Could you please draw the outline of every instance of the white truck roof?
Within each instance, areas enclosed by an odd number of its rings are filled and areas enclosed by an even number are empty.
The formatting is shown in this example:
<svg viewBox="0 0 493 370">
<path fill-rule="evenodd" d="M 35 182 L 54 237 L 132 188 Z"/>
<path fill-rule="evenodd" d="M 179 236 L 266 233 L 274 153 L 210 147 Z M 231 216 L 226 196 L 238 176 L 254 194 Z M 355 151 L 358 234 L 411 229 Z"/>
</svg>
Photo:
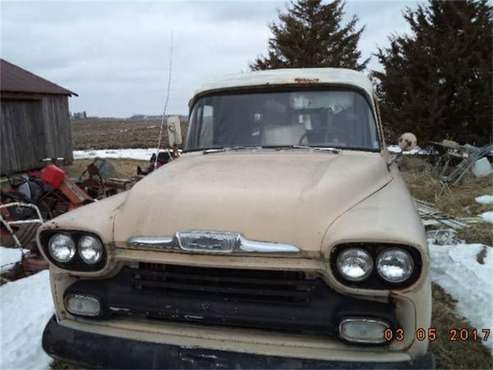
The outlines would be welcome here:
<svg viewBox="0 0 493 370">
<path fill-rule="evenodd" d="M 225 89 L 238 87 L 259 86 L 275 85 L 296 84 L 338 84 L 349 85 L 361 88 L 368 93 L 369 97 L 373 100 L 373 87 L 371 81 L 364 73 L 349 69 L 339 68 L 302 68 L 300 69 L 279 69 L 248 72 L 224 75 L 204 85 L 196 91 L 194 95 L 200 94 L 212 90 Z"/>
</svg>

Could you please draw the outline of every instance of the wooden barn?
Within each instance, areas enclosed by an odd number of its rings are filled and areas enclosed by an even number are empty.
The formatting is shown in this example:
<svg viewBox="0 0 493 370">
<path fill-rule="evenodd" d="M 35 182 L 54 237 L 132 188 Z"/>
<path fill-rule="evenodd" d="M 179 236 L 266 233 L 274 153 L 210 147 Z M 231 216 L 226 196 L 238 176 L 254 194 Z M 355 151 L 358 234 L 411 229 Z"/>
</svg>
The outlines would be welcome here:
<svg viewBox="0 0 493 370">
<path fill-rule="evenodd" d="M 63 157 L 67 164 L 73 161 L 71 130 L 69 111 L 68 98 L 76 94 L 15 65 L 0 58 L 0 102 L 1 106 L 0 127 L 0 174 L 4 175 L 38 168 L 42 167 L 41 159 L 49 157 Z"/>
</svg>

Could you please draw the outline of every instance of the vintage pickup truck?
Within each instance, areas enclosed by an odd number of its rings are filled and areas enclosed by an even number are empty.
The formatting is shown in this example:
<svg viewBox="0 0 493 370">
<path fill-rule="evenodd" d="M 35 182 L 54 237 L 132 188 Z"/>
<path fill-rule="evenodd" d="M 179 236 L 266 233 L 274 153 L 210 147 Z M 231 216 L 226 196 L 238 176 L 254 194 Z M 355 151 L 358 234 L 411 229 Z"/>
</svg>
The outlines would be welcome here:
<svg viewBox="0 0 493 370">
<path fill-rule="evenodd" d="M 111 368 L 432 368 L 427 335 L 416 336 L 416 331 L 429 333 L 431 310 L 430 260 L 423 228 L 393 157 L 387 150 L 371 82 L 359 71 L 327 68 L 260 71 L 229 76 L 200 89 L 190 101 L 189 127 L 182 156 L 144 178 L 129 191 L 67 213 L 44 224 L 38 232 L 39 249 L 50 264 L 51 287 L 56 311 L 43 334 L 43 347 L 49 355 L 75 363 Z"/>
</svg>

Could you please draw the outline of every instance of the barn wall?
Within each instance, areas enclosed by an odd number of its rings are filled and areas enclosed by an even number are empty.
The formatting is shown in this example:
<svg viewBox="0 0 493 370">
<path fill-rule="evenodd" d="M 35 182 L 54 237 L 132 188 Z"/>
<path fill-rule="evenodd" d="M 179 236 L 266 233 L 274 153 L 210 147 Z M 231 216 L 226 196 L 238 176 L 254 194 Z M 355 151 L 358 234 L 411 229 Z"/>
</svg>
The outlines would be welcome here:
<svg viewBox="0 0 493 370">
<path fill-rule="evenodd" d="M 72 163 L 73 159 L 72 137 L 68 103 L 68 98 L 64 96 L 47 95 L 42 98 L 42 109 L 44 129 L 45 157 L 64 157 L 66 164 Z"/>
<path fill-rule="evenodd" d="M 68 98 L 64 96 L 45 96 L 34 99 L 1 99 L 0 132 L 0 174 L 7 174 L 39 168 L 41 164 L 40 159 L 48 157 L 64 157 L 69 164 L 73 159 L 72 153 L 71 130 L 68 108 Z"/>
</svg>

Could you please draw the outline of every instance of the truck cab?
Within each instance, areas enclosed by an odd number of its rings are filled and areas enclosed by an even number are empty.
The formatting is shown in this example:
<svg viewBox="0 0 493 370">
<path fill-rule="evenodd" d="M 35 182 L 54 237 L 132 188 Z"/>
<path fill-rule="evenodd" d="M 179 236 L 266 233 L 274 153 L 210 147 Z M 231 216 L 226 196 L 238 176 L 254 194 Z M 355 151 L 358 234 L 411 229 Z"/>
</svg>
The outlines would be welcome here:
<svg viewBox="0 0 493 370">
<path fill-rule="evenodd" d="M 108 368 L 425 368 L 433 365 L 426 338 L 416 338 L 417 329 L 429 329 L 431 316 L 430 260 L 423 227 L 398 169 L 385 144 L 378 109 L 371 82 L 362 73 L 346 69 L 322 68 L 260 71 L 227 76 L 202 87 L 190 100 L 189 126 L 182 156 L 140 180 L 131 190 L 62 215 L 44 224 L 38 232 L 38 246 L 50 265 L 51 285 L 56 312 L 43 333 L 43 347 L 49 355 L 72 362 Z"/>
</svg>

